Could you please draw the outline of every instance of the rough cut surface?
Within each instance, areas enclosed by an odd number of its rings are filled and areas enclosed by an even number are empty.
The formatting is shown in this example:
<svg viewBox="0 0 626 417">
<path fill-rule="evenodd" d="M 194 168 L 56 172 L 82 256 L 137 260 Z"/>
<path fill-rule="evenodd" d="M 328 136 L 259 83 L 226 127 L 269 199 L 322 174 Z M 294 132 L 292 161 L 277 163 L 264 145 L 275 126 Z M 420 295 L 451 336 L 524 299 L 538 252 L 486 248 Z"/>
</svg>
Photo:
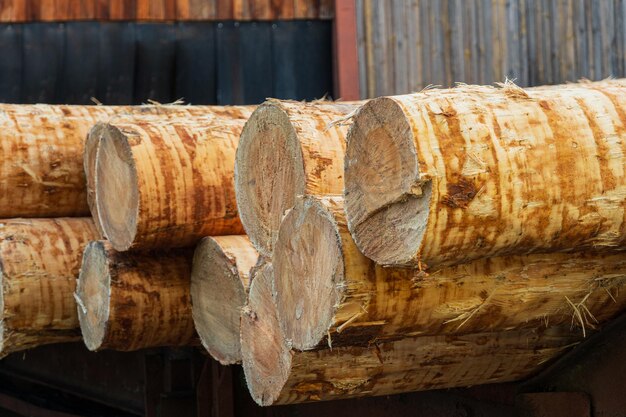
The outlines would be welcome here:
<svg viewBox="0 0 626 417">
<path fill-rule="evenodd" d="M 610 82 L 579 84 L 523 90 L 509 83 L 502 88 L 466 86 L 445 90 L 429 90 L 415 94 L 375 99 L 363 106 L 355 117 L 349 135 L 345 163 L 345 193 L 348 224 L 358 247 L 364 254 L 380 264 L 432 266 L 465 262 L 478 258 L 514 254 L 592 249 L 603 250 L 620 248 L 626 240 L 626 83 L 622 80 Z"/>
<path fill-rule="evenodd" d="M 181 247 L 192 246 L 204 236 L 243 234 L 243 229 L 238 216 L 233 181 L 235 153 L 241 130 L 253 108 L 242 106 L 220 107 L 208 107 L 203 117 L 195 117 L 193 112 L 187 115 L 179 114 L 175 117 L 112 121 L 105 127 L 96 156 L 95 187 L 97 212 L 104 233 L 115 249 L 122 251 L 132 248 Z"/>
<path fill-rule="evenodd" d="M 241 362 L 240 331 L 240 322 L 241 310 L 246 301 L 250 281 L 251 271 L 258 261 L 258 254 L 246 236 L 221 236 L 217 237 L 206 237 L 199 242 L 195 250 L 191 275 L 191 295 L 194 324 L 203 345 L 214 359 L 225 365 Z"/>
<path fill-rule="evenodd" d="M 266 257 L 270 257 L 282 217 L 286 211 L 292 207 L 297 195 L 315 195 L 340 194 L 343 189 L 343 161 L 345 150 L 345 139 L 349 128 L 340 121 L 357 109 L 361 102 L 319 102 L 307 103 L 270 99 L 257 108 L 247 122 L 241 135 L 235 163 L 235 188 L 241 219 L 247 233 L 258 252 Z"/>
<path fill-rule="evenodd" d="M 127 351 L 163 346 L 185 346 L 195 343 L 197 337 L 194 330 L 189 292 L 191 263 L 191 252 L 186 250 L 171 250 L 166 253 L 149 252 L 141 253 L 118 253 L 105 241 L 89 242 L 84 251 L 76 293 L 80 326 L 85 344 L 91 350 L 109 349 Z"/>
<path fill-rule="evenodd" d="M 59 218 L 57 219 L 14 219 L 0 220 L 0 357 L 13 352 L 51 343 L 59 343 L 78 340 L 80 336 L 74 293 L 84 246 L 98 235 L 90 218 Z"/>
<path fill-rule="evenodd" d="M 379 341 L 413 335 L 463 334 L 528 328 L 541 329 L 549 325 L 573 323 L 572 335 L 582 336 L 592 329 L 616 316 L 626 308 L 626 253 L 605 254 L 589 253 L 561 254 L 538 254 L 481 259 L 465 264 L 449 267 L 433 268 L 426 273 L 417 269 L 380 267 L 359 252 L 346 227 L 341 197 L 305 197 L 299 199 L 283 221 L 272 260 L 279 320 L 285 335 L 296 349 L 307 350 L 323 344 L 333 346 L 360 345 L 366 346 Z"/>
<path fill-rule="evenodd" d="M 272 292 L 272 276 L 271 267 L 255 277 L 251 286 L 248 304 L 242 315 L 242 347 L 243 367 L 248 387 L 254 400 L 261 405 L 284 404 L 392 394 L 413 391 L 454 387 L 518 380 L 537 372 L 574 343 L 576 339 L 567 328 L 552 327 L 533 330 L 473 334 L 469 335 L 408 337 L 400 340 L 375 343 L 365 347 L 339 347 L 309 351 L 292 351 L 280 328 Z"/>
</svg>

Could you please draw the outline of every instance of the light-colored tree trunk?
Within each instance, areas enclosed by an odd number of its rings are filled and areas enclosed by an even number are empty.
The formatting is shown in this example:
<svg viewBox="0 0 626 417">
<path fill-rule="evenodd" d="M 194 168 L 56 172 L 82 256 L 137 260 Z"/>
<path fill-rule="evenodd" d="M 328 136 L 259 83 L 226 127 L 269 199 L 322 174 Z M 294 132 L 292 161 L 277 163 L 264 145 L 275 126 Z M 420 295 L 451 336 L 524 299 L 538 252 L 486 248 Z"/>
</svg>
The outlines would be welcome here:
<svg viewBox="0 0 626 417">
<path fill-rule="evenodd" d="M 578 329 L 572 329 L 572 333 L 578 336 L 616 316 L 626 308 L 626 253 L 604 254 L 585 253 L 565 254 L 538 254 L 480 259 L 467 264 L 432 269 L 427 273 L 417 269 L 380 267 L 361 254 L 352 239 L 346 225 L 342 197 L 327 197 L 320 199 L 311 196 L 298 199 L 295 206 L 283 220 L 273 256 L 276 298 L 281 326 L 294 348 L 305 350 L 324 344 L 333 346 L 364 345 L 382 340 L 417 335 L 463 334 L 529 328 L 539 330 L 553 324 L 570 324 L 573 318 Z"/>
<path fill-rule="evenodd" d="M 59 218 L 57 219 L 13 219 L 0 221 L 0 357 L 9 353 L 51 343 L 58 343 L 78 340 L 80 336 L 74 293 L 84 246 L 98 235 L 90 218 Z"/>
<path fill-rule="evenodd" d="M 348 224 L 358 246 L 364 254 L 380 264 L 433 266 L 459 263 L 485 257 L 540 252 L 619 249 L 626 240 L 626 83 L 619 81 L 577 84 L 523 90 L 511 84 L 498 88 L 466 86 L 445 90 L 430 90 L 415 94 L 375 99 L 363 106 L 355 117 L 349 134 L 345 170 L 345 193 Z"/>
<path fill-rule="evenodd" d="M 183 115 L 167 120 L 154 119 L 133 121 L 129 120 L 111 121 L 104 129 L 96 157 L 95 181 L 96 206 L 102 229 L 114 248 L 122 251 L 131 248 L 182 247 L 193 245 L 204 236 L 243 234 L 243 228 L 238 216 L 233 181 L 235 153 L 240 134 L 246 119 L 252 111 L 253 107 L 215 107 L 209 107 L 203 119 L 193 119 Z"/>
<path fill-rule="evenodd" d="M 266 257 L 270 257 L 280 223 L 285 212 L 293 206 L 296 196 L 304 194 L 316 195 L 339 194 L 343 191 L 343 160 L 348 126 L 339 122 L 358 108 L 359 102 L 321 102 L 305 103 L 272 99 L 259 106 L 251 116 L 242 133 L 235 162 L 235 188 L 241 219 L 247 233 L 259 253 Z"/>
<path fill-rule="evenodd" d="M 95 186 L 96 162 L 97 151 L 104 132 L 108 122 L 131 122 L 129 123 L 154 121 L 161 122 L 165 122 L 181 118 L 185 118 L 189 121 L 203 121 L 211 115 L 211 106 L 161 105 L 143 105 L 141 106 L 116 108 L 115 114 L 107 120 L 96 123 L 89 131 L 84 145 L 83 160 L 84 174 L 86 182 L 87 196 L 87 200 L 88 206 L 95 224 L 102 238 L 106 238 L 100 222 L 99 215 L 97 210 Z"/>
<path fill-rule="evenodd" d="M 167 252 L 125 253 L 116 252 L 106 241 L 89 242 L 84 251 L 76 293 L 80 326 L 85 344 L 91 350 L 109 349 L 127 351 L 163 346 L 184 346 L 197 342 L 191 311 L 190 292 L 191 252 L 187 250 L 171 250 Z"/>
<path fill-rule="evenodd" d="M 195 250 L 191 275 L 191 295 L 193 319 L 202 343 L 212 357 L 224 365 L 241 362 L 240 331 L 240 321 L 241 309 L 245 304 L 251 276 L 251 271 L 258 261 L 258 254 L 246 236 L 222 236 L 218 237 L 207 237 L 201 240 Z"/>
<path fill-rule="evenodd" d="M 241 329 L 243 367 L 248 387 L 254 400 L 261 405 L 283 404 L 395 394 L 404 392 L 465 386 L 517 380 L 527 377 L 545 367 L 549 361 L 565 351 L 576 340 L 567 329 L 554 326 L 538 332 L 534 330 L 476 334 L 457 336 L 433 336 L 409 337 L 398 340 L 375 343 L 362 347 L 339 347 L 309 351 L 292 351 L 279 326 L 276 308 L 273 302 L 271 264 L 267 264 L 256 276 L 251 285 L 248 304 L 243 310 Z"/>
</svg>

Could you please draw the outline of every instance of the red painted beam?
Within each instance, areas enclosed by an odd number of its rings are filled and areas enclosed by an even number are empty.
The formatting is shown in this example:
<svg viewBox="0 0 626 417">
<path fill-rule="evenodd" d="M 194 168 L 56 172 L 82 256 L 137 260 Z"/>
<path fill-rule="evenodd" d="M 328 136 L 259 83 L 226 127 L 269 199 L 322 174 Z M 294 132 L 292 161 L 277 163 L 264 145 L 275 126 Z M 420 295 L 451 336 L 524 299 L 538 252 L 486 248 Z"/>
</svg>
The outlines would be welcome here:
<svg viewBox="0 0 626 417">
<path fill-rule="evenodd" d="M 335 14 L 333 31 L 334 33 L 334 70 L 335 98 L 344 100 L 360 100 L 357 37 L 356 10 L 355 0 L 335 0 Z"/>
</svg>

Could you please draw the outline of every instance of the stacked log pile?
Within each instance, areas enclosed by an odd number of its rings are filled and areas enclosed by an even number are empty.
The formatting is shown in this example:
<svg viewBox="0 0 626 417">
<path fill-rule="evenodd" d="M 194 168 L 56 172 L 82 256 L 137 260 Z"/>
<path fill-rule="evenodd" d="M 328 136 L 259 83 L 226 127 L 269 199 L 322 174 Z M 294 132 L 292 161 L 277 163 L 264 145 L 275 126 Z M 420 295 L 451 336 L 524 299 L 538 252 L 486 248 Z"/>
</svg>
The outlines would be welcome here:
<svg viewBox="0 0 626 417">
<path fill-rule="evenodd" d="M 89 216 L 86 181 L 83 171 L 83 154 L 86 136 L 94 124 L 116 118 L 152 117 L 167 118 L 181 111 L 182 106 L 138 106 L 134 107 L 112 106 L 15 105 L 0 104 L 0 358 L 9 353 L 45 344 L 77 340 L 81 338 L 74 294 L 84 246 L 99 237 Z M 193 109 L 199 117 L 204 113 L 200 106 Z"/>
<path fill-rule="evenodd" d="M 513 380 L 527 377 L 625 309 L 626 255 L 623 251 L 626 237 L 626 84 L 620 80 L 522 90 L 509 82 L 496 88 L 468 86 L 372 100 L 334 125 L 347 130 L 347 144 L 334 138 L 307 143 L 289 131 L 282 105 L 274 101 L 260 107 L 245 127 L 236 162 L 236 191 L 242 214 L 243 224 L 257 250 L 266 258 L 255 271 L 241 319 L 241 356 L 246 379 L 253 398 L 261 405 L 296 403 Z M 274 185 L 276 200 L 263 193 Z M 337 166 L 341 175 L 330 175 Z"/>
<path fill-rule="evenodd" d="M 1 296 L 0 355 L 42 344 L 82 339 L 90 350 L 112 349 L 126 351 L 150 347 L 199 345 L 221 364 L 242 364 L 251 396 L 261 405 L 299 403 L 517 380 L 531 375 L 626 309 L 626 82 L 619 80 L 523 90 L 509 83 L 494 87 L 464 86 L 372 100 L 366 103 L 292 102 L 271 99 L 257 108 L 172 106 L 71 108 L 67 106 L 17 106 L 0 121 L 28 127 L 1 145 L 7 156 L 0 165 L 4 218 L 0 223 Z"/>
<path fill-rule="evenodd" d="M 192 316 L 191 283 L 193 246 L 204 237 L 213 236 L 216 248 L 224 249 L 223 258 L 247 243 L 239 218 L 234 194 L 233 173 L 236 147 L 244 124 L 252 112 L 252 108 L 244 106 L 184 107 L 166 118 L 155 116 L 117 118 L 95 125 L 90 133 L 84 155 L 84 166 L 89 191 L 89 206 L 102 240 L 91 242 L 84 252 L 77 290 L 78 315 L 84 341 L 89 350 L 112 349 L 126 351 L 159 346 L 181 346 L 197 344 L 197 338 Z M 209 258 L 225 263 L 217 267 L 212 264 L 193 276 L 207 277 L 207 282 L 214 282 L 218 273 L 227 273 L 229 258 L 221 259 L 214 249 Z M 229 341 L 216 341 L 202 337 L 206 347 L 217 346 L 230 350 L 226 354 L 238 355 L 239 349 Z M 230 286 L 224 295 L 245 297 L 242 282 L 237 274 L 236 281 L 242 288 Z M 202 300 L 196 300 L 196 310 L 212 305 Z M 252 266 L 241 259 L 245 273 Z"/>
</svg>

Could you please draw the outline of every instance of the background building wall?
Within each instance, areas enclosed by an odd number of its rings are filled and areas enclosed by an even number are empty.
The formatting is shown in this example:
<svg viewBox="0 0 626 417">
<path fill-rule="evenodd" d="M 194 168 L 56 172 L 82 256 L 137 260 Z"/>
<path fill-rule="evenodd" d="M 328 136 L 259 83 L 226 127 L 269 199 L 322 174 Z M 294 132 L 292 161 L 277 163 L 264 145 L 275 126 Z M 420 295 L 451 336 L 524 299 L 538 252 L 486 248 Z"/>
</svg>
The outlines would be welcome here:
<svg viewBox="0 0 626 417">
<path fill-rule="evenodd" d="M 611 76 L 622 77 L 626 75 L 626 0 L 357 0 L 357 21 L 361 95 L 365 98 L 418 91 L 431 84 L 449 86 L 457 82 L 487 84 L 508 78 L 523 86 L 561 83 L 586 78 L 597 80 Z"/>
</svg>

